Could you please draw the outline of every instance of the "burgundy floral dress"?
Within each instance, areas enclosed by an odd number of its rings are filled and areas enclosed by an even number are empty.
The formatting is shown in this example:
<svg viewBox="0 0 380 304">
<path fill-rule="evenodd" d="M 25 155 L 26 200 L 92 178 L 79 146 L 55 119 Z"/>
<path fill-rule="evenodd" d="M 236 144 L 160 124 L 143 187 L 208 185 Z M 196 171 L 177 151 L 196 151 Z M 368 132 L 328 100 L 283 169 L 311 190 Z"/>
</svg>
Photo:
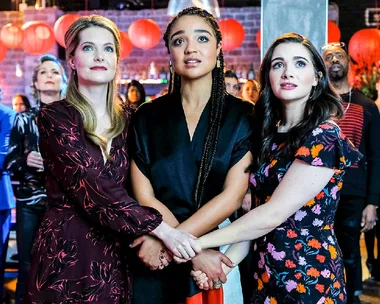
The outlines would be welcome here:
<svg viewBox="0 0 380 304">
<path fill-rule="evenodd" d="M 286 134 L 279 133 L 272 148 L 272 153 L 268 159 L 250 179 L 256 205 L 263 204 L 268 201 L 295 158 L 299 159 L 313 166 L 322 166 L 335 169 L 335 173 L 327 184 L 315 197 L 277 228 L 265 236 L 257 240 L 253 247 L 253 274 L 255 285 L 251 303 L 270 304 L 282 303 L 297 304 L 329 304 L 346 303 L 346 295 L 344 279 L 344 268 L 340 250 L 333 230 L 334 218 L 343 182 L 344 169 L 355 163 L 360 159 L 361 155 L 344 136 L 337 125 L 333 123 L 326 122 L 314 129 L 292 159 L 285 157 L 283 152 L 286 139 Z"/>
<path fill-rule="evenodd" d="M 126 140 L 130 113 L 126 109 L 127 125 L 123 133 L 113 140 L 110 152 L 111 158 L 105 164 L 99 147 L 85 137 L 81 115 L 65 101 L 58 101 L 43 108 L 38 119 L 40 134 L 40 148 L 44 161 L 47 180 L 46 185 L 48 197 L 48 209 L 37 234 L 32 252 L 31 266 L 28 283 L 28 291 L 23 303 L 131 303 L 131 279 L 127 261 L 123 249 L 134 237 L 148 233 L 156 228 L 162 221 L 160 213 L 154 209 L 140 206 L 129 197 L 126 186 L 129 163 Z"/>
</svg>

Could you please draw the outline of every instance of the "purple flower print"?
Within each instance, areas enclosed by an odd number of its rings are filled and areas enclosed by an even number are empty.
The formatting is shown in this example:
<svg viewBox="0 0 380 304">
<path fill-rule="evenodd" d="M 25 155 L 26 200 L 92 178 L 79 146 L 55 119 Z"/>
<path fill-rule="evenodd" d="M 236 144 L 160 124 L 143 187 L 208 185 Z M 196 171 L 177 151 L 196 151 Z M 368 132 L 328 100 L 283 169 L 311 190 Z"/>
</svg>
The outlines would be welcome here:
<svg viewBox="0 0 380 304">
<path fill-rule="evenodd" d="M 297 287 L 297 283 L 293 280 L 289 280 L 285 282 L 286 289 L 289 293 L 290 292 Z"/>
</svg>

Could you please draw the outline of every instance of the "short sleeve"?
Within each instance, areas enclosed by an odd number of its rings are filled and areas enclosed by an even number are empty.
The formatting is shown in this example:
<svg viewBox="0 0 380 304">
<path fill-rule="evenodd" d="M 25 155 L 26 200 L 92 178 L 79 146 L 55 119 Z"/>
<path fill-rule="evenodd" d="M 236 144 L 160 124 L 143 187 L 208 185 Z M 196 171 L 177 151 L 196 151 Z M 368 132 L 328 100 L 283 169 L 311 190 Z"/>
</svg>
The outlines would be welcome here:
<svg viewBox="0 0 380 304">
<path fill-rule="evenodd" d="M 341 170 L 349 167 L 358 162 L 363 156 L 353 145 L 347 137 L 343 134 L 338 126 L 331 122 L 326 122 L 316 127 L 306 139 L 302 146 L 296 151 L 295 158 L 303 161 L 313 166 L 321 166 Z"/>
</svg>

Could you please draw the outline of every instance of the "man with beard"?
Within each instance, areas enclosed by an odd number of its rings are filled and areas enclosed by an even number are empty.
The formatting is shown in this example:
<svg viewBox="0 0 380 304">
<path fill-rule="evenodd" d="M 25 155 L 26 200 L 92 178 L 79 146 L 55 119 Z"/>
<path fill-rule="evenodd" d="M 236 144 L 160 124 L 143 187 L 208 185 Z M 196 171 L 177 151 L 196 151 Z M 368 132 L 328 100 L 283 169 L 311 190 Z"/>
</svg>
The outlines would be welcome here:
<svg viewBox="0 0 380 304">
<path fill-rule="evenodd" d="M 335 231 L 343 256 L 346 273 L 348 299 L 347 303 L 360 303 L 359 296 L 362 290 L 362 281 L 360 249 L 360 233 L 374 228 L 376 224 L 376 210 L 379 204 L 380 192 L 380 141 L 378 135 L 380 131 L 380 116 L 376 104 L 359 90 L 352 88 L 348 82 L 348 74 L 350 58 L 345 49 L 344 43 L 337 43 L 329 44 L 324 47 L 323 59 L 325 63 L 331 83 L 336 91 L 342 97 L 345 116 L 338 123 L 344 134 L 348 137 L 364 156 L 358 164 L 347 169 L 345 175 L 343 188 L 335 219 Z"/>
</svg>

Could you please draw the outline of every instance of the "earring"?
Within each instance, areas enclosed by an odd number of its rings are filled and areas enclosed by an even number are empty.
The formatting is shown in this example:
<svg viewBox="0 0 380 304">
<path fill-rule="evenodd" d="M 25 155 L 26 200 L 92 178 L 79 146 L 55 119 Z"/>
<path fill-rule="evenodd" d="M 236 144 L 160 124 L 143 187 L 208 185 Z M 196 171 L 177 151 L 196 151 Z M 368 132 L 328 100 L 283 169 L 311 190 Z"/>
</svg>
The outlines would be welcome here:
<svg viewBox="0 0 380 304">
<path fill-rule="evenodd" d="M 169 62 L 169 70 L 172 75 L 173 73 L 173 69 L 171 59 Z"/>
<path fill-rule="evenodd" d="M 217 68 L 220 68 L 221 66 L 220 60 L 221 59 L 217 58 L 216 65 Z"/>
</svg>

